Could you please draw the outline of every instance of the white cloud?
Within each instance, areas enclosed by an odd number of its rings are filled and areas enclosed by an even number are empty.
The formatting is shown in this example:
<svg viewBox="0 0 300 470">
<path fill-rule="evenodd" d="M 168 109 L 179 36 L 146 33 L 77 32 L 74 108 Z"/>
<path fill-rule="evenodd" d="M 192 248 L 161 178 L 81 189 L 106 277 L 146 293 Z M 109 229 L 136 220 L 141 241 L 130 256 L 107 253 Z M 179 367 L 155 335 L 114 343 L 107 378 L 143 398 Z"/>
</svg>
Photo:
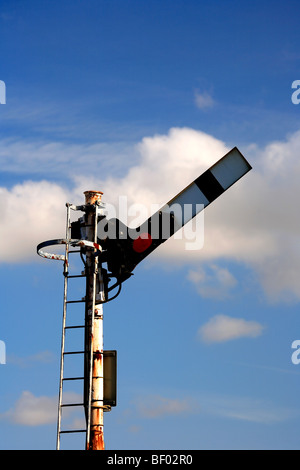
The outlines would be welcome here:
<svg viewBox="0 0 300 470">
<path fill-rule="evenodd" d="M 131 168 L 125 176 L 120 178 L 108 177 L 104 183 L 103 190 L 105 194 L 105 200 L 117 202 L 117 195 L 127 195 L 130 203 L 138 202 L 149 207 L 153 203 L 162 205 L 169 200 L 191 182 L 217 160 L 223 156 L 228 150 L 224 143 L 202 132 L 187 128 L 172 128 L 167 135 L 156 135 L 152 137 L 145 137 L 136 147 L 140 157 L 139 163 Z"/>
<path fill-rule="evenodd" d="M 4 188 L 0 188 L 0 210 L 1 214 L 0 237 L 1 241 L 0 248 L 0 260 L 3 262 L 14 262 L 32 259 L 36 256 L 36 248 L 37 244 L 43 241 L 55 238 L 64 238 L 65 234 L 65 203 L 69 198 L 67 192 L 57 184 L 45 181 L 37 182 L 32 182 L 28 181 L 23 184 L 16 185 L 10 190 Z"/>
<path fill-rule="evenodd" d="M 43 396 L 37 397 L 28 391 L 23 391 L 20 397 L 15 404 L 14 408 L 3 415 L 2 418 L 4 417 L 15 424 L 31 426 L 35 426 L 55 423 L 57 419 L 57 397 L 51 397 Z"/>
<path fill-rule="evenodd" d="M 9 158 L 5 157 L 2 149 L 2 157 L 8 166 L 10 158 L 15 161 L 14 168 L 20 171 L 32 168 L 36 162 L 40 151 L 39 169 L 46 172 L 57 165 L 62 169 L 70 165 L 73 150 L 75 155 L 72 173 L 75 185 L 71 191 L 58 184 L 46 182 L 25 182 L 10 189 L 0 187 L 0 200 L 1 218 L 0 236 L 1 240 L 0 259 L 7 262 L 20 260 L 33 259 L 37 242 L 65 235 L 65 202 L 83 203 L 83 190 L 98 189 L 104 192 L 103 201 L 117 205 L 119 196 L 127 195 L 129 204 L 138 202 L 147 206 L 150 210 L 151 204 L 163 205 L 227 152 L 229 148 L 221 141 L 202 132 L 187 128 L 172 128 L 168 134 L 146 137 L 137 145 L 132 147 L 135 163 L 121 178 L 109 167 L 100 173 L 94 169 L 100 167 L 103 153 L 90 147 L 85 155 L 82 147 L 64 146 L 63 150 L 56 146 L 41 147 L 35 150 L 33 159 L 31 152 L 32 145 L 22 154 L 20 145 L 10 149 Z M 202 264 L 205 274 L 206 284 L 213 288 L 213 280 L 208 276 L 215 278 L 218 288 L 227 283 L 211 271 L 210 265 L 228 260 L 243 263 L 253 269 L 265 292 L 271 300 L 300 300 L 300 285 L 298 281 L 300 273 L 300 228 L 297 202 L 300 196 L 299 180 L 300 176 L 300 131 L 289 136 L 285 142 L 272 142 L 261 150 L 253 145 L 242 150 L 254 169 L 205 210 L 205 237 L 203 249 L 196 251 L 185 250 L 185 240 L 171 239 L 151 255 L 151 260 L 166 263 Z M 114 145 L 111 149 L 112 160 L 118 161 L 118 149 Z M 124 168 L 129 165 L 131 151 L 127 148 L 124 155 L 128 160 Z M 93 162 L 92 166 L 88 165 L 84 155 Z M 228 286 L 230 291 L 230 277 L 227 273 Z M 198 267 L 190 269 L 197 273 Z M 196 286 L 201 289 L 199 281 Z"/>
<path fill-rule="evenodd" d="M 76 177 L 76 175 L 99 175 L 97 179 L 101 179 L 102 173 L 114 172 L 115 174 L 126 169 L 130 157 L 132 163 L 136 156 L 134 147 L 125 142 L 111 143 L 77 144 L 72 144 L 54 141 L 45 141 L 41 140 L 33 141 L 22 140 L 15 138 L 0 139 L 0 151 L 1 171 L 26 175 L 38 175 L 42 174 L 51 177 L 65 178 L 70 177 Z"/>
<path fill-rule="evenodd" d="M 142 417 L 149 418 L 157 418 L 168 415 L 177 415 L 183 413 L 192 412 L 193 408 L 194 409 L 190 401 L 186 399 L 169 398 L 163 397 L 159 395 L 149 395 L 149 396 L 138 399 L 136 403 L 137 408 L 139 413 Z"/>
<path fill-rule="evenodd" d="M 210 393 L 204 394 L 182 398 L 176 398 L 164 397 L 159 394 L 145 395 L 134 399 L 135 410 L 131 411 L 137 411 L 139 418 L 150 419 L 156 419 L 179 415 L 190 413 L 194 414 L 198 413 L 212 415 L 242 421 L 247 421 L 255 423 L 260 423 L 265 425 L 283 422 L 291 419 L 298 415 L 300 411 L 286 407 L 281 407 L 271 402 L 245 396 L 237 396 L 219 395 Z M 127 418 L 131 410 L 127 409 Z M 134 412 L 133 417 L 137 418 Z"/>
<path fill-rule="evenodd" d="M 204 268 L 199 268 L 196 270 L 190 270 L 188 274 L 188 278 L 195 286 L 198 292 L 202 297 L 207 298 L 221 299 L 225 298 L 229 296 L 233 288 L 237 285 L 237 281 L 227 268 L 222 268 L 214 264 L 209 266 L 206 271 Z"/>
<path fill-rule="evenodd" d="M 58 397 L 36 396 L 28 390 L 22 392 L 21 396 L 15 403 L 13 408 L 0 415 L 0 419 L 6 420 L 15 424 L 29 426 L 37 426 L 51 424 L 57 422 L 57 415 Z M 64 392 L 64 403 L 74 403 L 82 401 L 81 395 L 73 392 Z M 74 416 L 74 410 L 67 410 L 64 416 L 69 418 Z M 78 418 L 75 416 L 73 425 Z M 72 428 L 72 424 L 69 423 L 69 427 Z"/>
<path fill-rule="evenodd" d="M 203 109 L 210 108 L 214 106 L 215 102 L 211 95 L 209 93 L 205 92 L 201 93 L 198 91 L 196 91 L 195 94 L 195 101 L 196 105 L 199 109 Z"/>
<path fill-rule="evenodd" d="M 224 315 L 216 315 L 210 319 L 207 323 L 201 326 L 198 331 L 198 336 L 201 341 L 208 343 L 213 343 L 224 342 L 245 337 L 249 337 L 254 338 L 262 334 L 263 327 L 260 323 L 253 321 L 248 321 L 241 318 L 234 318 Z"/>
<path fill-rule="evenodd" d="M 268 425 L 270 424 L 283 422 L 291 419 L 298 415 L 300 411 L 289 408 L 284 408 L 270 402 L 248 397 L 230 396 L 221 396 L 209 394 L 201 399 L 201 407 L 202 411 L 207 413 L 221 416 L 237 420 L 246 421 Z"/>
<path fill-rule="evenodd" d="M 7 363 L 16 365 L 23 368 L 28 367 L 36 363 L 42 363 L 44 364 L 49 363 L 54 361 L 55 357 L 55 355 L 50 351 L 45 350 L 47 351 L 42 351 L 32 355 L 28 356 L 21 357 L 11 354 L 7 357 Z"/>
</svg>

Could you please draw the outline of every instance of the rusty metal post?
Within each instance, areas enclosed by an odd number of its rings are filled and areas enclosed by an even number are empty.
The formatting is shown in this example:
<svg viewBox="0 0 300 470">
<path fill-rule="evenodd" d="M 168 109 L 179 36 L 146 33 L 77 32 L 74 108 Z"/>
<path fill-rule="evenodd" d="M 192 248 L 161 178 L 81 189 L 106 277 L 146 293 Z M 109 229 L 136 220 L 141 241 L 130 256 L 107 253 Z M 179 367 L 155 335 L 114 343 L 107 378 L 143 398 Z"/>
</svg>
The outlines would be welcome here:
<svg viewBox="0 0 300 470">
<path fill-rule="evenodd" d="M 103 367 L 103 309 L 101 303 L 96 306 L 96 296 L 97 276 L 99 277 L 99 272 L 98 259 L 95 255 L 95 248 L 87 248 L 86 253 L 86 314 L 85 349 L 86 353 L 85 374 L 85 392 L 87 428 L 86 450 L 104 450 L 103 413 L 103 392 L 104 388 Z M 95 243 L 97 242 L 97 235 L 96 231 L 97 223 L 97 205 L 101 200 L 102 192 L 96 191 L 85 191 L 86 217 L 85 216 L 86 233 L 86 239 Z M 100 301 L 104 299 L 104 286 L 100 278 L 100 292 L 97 293 L 100 297 Z"/>
</svg>

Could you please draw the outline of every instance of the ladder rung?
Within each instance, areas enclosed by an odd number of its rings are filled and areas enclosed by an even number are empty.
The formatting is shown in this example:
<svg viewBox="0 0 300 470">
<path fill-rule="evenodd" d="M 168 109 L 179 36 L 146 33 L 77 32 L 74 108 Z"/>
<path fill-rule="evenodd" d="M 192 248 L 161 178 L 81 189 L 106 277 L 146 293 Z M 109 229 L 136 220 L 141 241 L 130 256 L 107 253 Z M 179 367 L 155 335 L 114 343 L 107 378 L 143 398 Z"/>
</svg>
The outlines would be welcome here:
<svg viewBox="0 0 300 470">
<path fill-rule="evenodd" d="M 71 380 L 82 380 L 85 378 L 83 377 L 67 377 L 69 378 L 65 378 L 61 379 L 64 381 Z"/>
<path fill-rule="evenodd" d="M 67 253 L 80 253 L 80 250 L 71 250 Z"/>
<path fill-rule="evenodd" d="M 85 328 L 85 325 L 77 325 L 79 326 L 75 325 L 77 326 L 65 326 L 65 329 L 70 329 L 81 328 Z"/>
<path fill-rule="evenodd" d="M 68 430 L 60 431 L 59 430 L 60 434 L 67 433 L 73 433 L 82 432 L 86 432 L 86 429 L 78 429 L 74 430 Z"/>
<path fill-rule="evenodd" d="M 73 403 L 69 404 L 63 404 L 59 406 L 64 407 L 79 406 L 84 406 L 84 403 Z"/>
<path fill-rule="evenodd" d="M 66 352 L 62 353 L 65 355 L 78 354 L 83 354 L 86 352 L 84 351 L 68 351 L 70 352 Z"/>
<path fill-rule="evenodd" d="M 71 278 L 77 278 L 86 277 L 86 275 L 85 274 L 82 274 L 78 275 L 69 275 L 66 277 Z"/>
<path fill-rule="evenodd" d="M 83 300 L 75 300 L 67 301 L 65 302 L 69 304 L 70 303 L 76 303 L 85 302 L 85 299 L 81 299 Z"/>
</svg>

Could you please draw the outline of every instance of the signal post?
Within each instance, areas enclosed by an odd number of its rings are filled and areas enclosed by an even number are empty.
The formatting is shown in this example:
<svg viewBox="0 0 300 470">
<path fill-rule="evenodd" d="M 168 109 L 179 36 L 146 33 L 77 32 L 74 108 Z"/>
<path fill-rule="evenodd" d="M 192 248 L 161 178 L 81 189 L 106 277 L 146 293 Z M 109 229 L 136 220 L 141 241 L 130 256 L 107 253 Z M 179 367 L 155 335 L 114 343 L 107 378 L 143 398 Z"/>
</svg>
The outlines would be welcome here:
<svg viewBox="0 0 300 470">
<path fill-rule="evenodd" d="M 104 422 L 103 418 L 104 402 L 103 330 L 103 307 L 101 302 L 105 301 L 104 294 L 104 285 L 101 276 L 101 265 L 98 264 L 98 257 L 95 255 L 96 249 L 91 247 L 86 247 L 86 262 L 85 266 L 86 280 L 86 292 L 85 333 L 85 381 L 84 385 L 85 395 L 87 427 L 86 440 L 86 450 L 104 450 Z M 86 208 L 85 219 L 86 239 L 95 243 L 97 242 L 97 205 L 101 200 L 102 192 L 94 191 L 85 191 L 85 202 Z"/>
</svg>

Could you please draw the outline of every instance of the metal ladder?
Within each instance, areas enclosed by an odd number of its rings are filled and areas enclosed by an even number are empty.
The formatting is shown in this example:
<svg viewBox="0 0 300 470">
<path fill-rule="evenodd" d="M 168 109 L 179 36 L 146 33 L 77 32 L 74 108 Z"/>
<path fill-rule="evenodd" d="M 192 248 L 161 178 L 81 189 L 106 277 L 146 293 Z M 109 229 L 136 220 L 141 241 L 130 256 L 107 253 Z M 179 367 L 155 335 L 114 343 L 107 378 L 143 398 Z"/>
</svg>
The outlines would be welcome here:
<svg viewBox="0 0 300 470">
<path fill-rule="evenodd" d="M 81 210 L 81 206 L 75 206 L 71 204 L 67 204 L 66 239 L 64 263 L 64 282 L 63 305 L 63 312 L 61 346 L 60 369 L 58 408 L 57 433 L 56 449 L 60 451 L 61 439 L 61 434 L 78 433 L 86 433 L 86 443 L 89 442 L 89 435 L 91 412 L 91 387 L 88 387 L 88 392 L 87 403 L 85 403 L 84 396 L 84 392 L 82 392 L 83 400 L 79 403 L 64 403 L 63 397 L 64 393 L 64 383 L 68 381 L 82 381 L 84 386 L 84 376 L 69 377 L 65 377 L 65 357 L 68 355 L 74 355 L 79 354 L 83 356 L 83 364 L 87 353 L 89 356 L 89 368 L 92 363 L 92 351 L 79 350 L 71 351 L 66 350 L 66 331 L 73 329 L 82 329 L 84 333 L 86 319 L 84 319 L 83 324 L 68 326 L 67 323 L 67 317 L 68 309 L 72 304 L 85 303 L 85 298 L 78 300 L 68 300 L 68 284 L 70 279 L 75 278 L 86 278 L 86 273 L 74 275 L 69 275 L 69 255 L 75 253 L 80 253 L 81 249 L 70 250 L 71 231 L 70 216 L 70 210 Z M 86 426 L 82 429 L 62 429 L 62 412 L 64 408 L 71 407 L 79 407 L 81 406 L 86 408 Z M 95 304 L 93 302 L 92 313 L 93 318 L 95 308 Z"/>
</svg>

